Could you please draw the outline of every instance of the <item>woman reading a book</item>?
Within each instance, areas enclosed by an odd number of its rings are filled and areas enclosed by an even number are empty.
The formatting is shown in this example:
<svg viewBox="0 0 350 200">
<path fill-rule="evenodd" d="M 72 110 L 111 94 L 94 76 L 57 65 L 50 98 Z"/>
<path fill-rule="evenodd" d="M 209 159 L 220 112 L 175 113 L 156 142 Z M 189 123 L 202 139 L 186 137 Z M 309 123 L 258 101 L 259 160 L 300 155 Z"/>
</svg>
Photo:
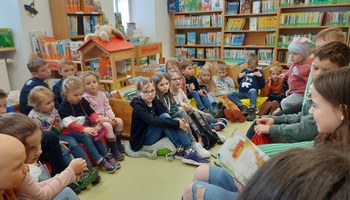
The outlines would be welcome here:
<svg viewBox="0 0 350 200">
<path fill-rule="evenodd" d="M 350 76 L 350 68 L 345 67 L 340 69 L 326 72 L 318 77 L 314 82 L 311 92 L 311 96 L 313 104 L 309 111 L 314 117 L 319 134 L 317 136 L 315 140 L 315 144 L 321 143 L 322 144 L 330 143 L 335 144 L 350 145 L 350 120 L 348 116 L 350 112 L 350 92 L 348 89 L 350 86 L 350 79 L 347 78 Z M 238 184 L 235 184 L 234 178 L 223 168 L 209 165 L 211 166 L 201 166 L 196 169 L 194 177 L 194 183 L 192 183 L 186 187 L 183 198 L 184 200 L 193 199 L 210 199 L 214 198 L 219 199 L 237 199 L 239 192 Z"/>
</svg>

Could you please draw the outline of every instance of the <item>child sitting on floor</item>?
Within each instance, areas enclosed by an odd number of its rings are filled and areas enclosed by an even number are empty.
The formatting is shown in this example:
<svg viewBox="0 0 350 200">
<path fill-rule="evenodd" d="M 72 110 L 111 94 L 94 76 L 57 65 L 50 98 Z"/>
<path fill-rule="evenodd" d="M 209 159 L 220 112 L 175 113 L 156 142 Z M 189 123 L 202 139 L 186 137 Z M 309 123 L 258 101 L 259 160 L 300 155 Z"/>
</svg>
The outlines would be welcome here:
<svg viewBox="0 0 350 200">
<path fill-rule="evenodd" d="M 11 107 L 7 107 L 7 95 L 1 88 L 0 90 L 0 115 L 7 113 L 14 112 L 16 112 L 16 110 Z"/>
</svg>

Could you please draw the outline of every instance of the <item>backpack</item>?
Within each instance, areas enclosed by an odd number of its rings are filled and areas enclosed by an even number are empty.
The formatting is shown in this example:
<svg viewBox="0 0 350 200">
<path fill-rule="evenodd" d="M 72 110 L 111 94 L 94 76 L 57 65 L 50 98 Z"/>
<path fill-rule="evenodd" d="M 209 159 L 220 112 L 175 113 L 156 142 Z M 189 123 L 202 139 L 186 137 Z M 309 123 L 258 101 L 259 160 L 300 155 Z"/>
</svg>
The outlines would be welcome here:
<svg viewBox="0 0 350 200">
<path fill-rule="evenodd" d="M 197 141 L 202 143 L 205 149 L 209 149 L 215 146 L 215 144 L 222 144 L 222 143 L 216 132 L 212 130 L 208 123 L 207 122 L 199 112 L 195 111 L 192 110 L 192 111 L 188 113 L 189 117 L 189 125 L 192 131 L 192 133 L 197 140 Z"/>
</svg>

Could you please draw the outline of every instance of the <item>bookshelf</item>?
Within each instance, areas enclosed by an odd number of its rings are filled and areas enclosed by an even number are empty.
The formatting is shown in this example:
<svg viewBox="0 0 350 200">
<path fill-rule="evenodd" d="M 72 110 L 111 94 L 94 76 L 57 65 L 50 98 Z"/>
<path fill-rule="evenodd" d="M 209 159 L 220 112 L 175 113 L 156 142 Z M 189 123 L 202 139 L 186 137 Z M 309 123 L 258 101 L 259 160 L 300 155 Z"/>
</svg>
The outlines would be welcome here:
<svg viewBox="0 0 350 200">
<path fill-rule="evenodd" d="M 188 58 L 194 61 L 203 62 L 213 60 L 217 60 L 229 62 L 244 62 L 244 55 L 250 52 L 256 52 L 259 56 L 259 64 L 271 63 L 278 60 L 282 66 L 287 66 L 285 59 L 287 55 L 287 48 L 292 36 L 297 35 L 312 38 L 321 30 L 333 26 L 339 26 L 345 33 L 347 45 L 350 41 L 350 22 L 347 21 L 350 13 L 350 0 L 325 0 L 321 1 L 317 0 L 305 0 L 307 5 L 288 5 L 293 1 L 261 0 L 242 1 L 245 2 L 250 2 L 250 13 L 240 14 L 240 6 L 241 0 L 223 0 L 224 7 L 220 10 L 181 12 L 173 13 L 173 35 L 175 39 L 174 44 L 174 56 L 180 58 Z M 200 34 L 209 32 L 216 32 L 221 34 L 221 40 L 217 38 L 217 43 L 201 44 Z M 220 26 L 217 26 L 218 22 L 214 23 L 210 19 L 210 24 L 205 26 L 195 23 L 199 21 L 197 16 L 211 15 L 212 14 L 220 16 L 221 22 Z M 218 55 L 215 59 L 211 57 L 207 58 L 204 49 L 204 56 L 198 56 L 198 49 L 216 48 Z M 309 22 L 305 19 L 321 18 L 323 13 L 323 19 L 319 22 Z M 196 36 L 193 43 L 189 39 L 189 33 Z M 342 18 L 341 15 L 344 15 L 344 21 L 330 19 Z M 211 40 L 216 36 L 210 35 Z M 299 18 L 304 21 L 295 21 Z"/>
<path fill-rule="evenodd" d="M 143 58 L 150 56 L 154 56 L 157 54 L 159 54 L 159 58 L 161 61 L 162 57 L 162 43 L 160 42 L 154 42 L 154 43 L 142 45 L 135 46 L 135 47 L 133 50 L 134 55 L 135 59 L 135 70 L 139 70 L 140 69 L 142 65 L 146 65 L 144 64 L 142 64 L 140 60 Z"/>
<path fill-rule="evenodd" d="M 53 28 L 53 33 L 56 39 L 62 39 L 83 40 L 85 35 L 90 32 L 94 33 L 94 26 L 97 24 L 103 24 L 103 12 L 94 12 L 92 5 L 88 5 L 90 1 L 82 0 L 78 1 L 51 0 L 50 1 L 50 5 L 51 17 Z M 77 2 L 77 5 L 68 5 L 67 1 L 68 2 Z"/>
</svg>

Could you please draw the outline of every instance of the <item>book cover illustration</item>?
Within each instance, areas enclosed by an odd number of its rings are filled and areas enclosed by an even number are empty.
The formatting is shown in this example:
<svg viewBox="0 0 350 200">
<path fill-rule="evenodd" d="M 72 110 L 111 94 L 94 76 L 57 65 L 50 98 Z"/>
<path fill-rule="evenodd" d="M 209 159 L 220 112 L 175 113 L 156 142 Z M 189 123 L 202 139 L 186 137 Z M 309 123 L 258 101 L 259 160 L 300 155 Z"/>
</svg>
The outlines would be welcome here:
<svg viewBox="0 0 350 200">
<path fill-rule="evenodd" d="M 126 61 L 124 60 L 122 61 L 116 61 L 115 65 L 116 67 L 117 75 L 127 76 L 126 75 Z"/>
<path fill-rule="evenodd" d="M 99 75 L 100 75 L 100 69 L 99 60 L 90 60 L 90 70 L 93 71 Z"/>
<path fill-rule="evenodd" d="M 91 25 L 90 16 L 83 16 L 83 21 L 84 35 L 91 33 Z"/>
<path fill-rule="evenodd" d="M 197 51 L 197 58 L 204 58 L 204 48 L 198 48 L 196 49 Z"/>
<path fill-rule="evenodd" d="M 177 0 L 168 0 L 167 3 L 168 13 L 177 12 L 179 12 L 179 1 Z"/>
<path fill-rule="evenodd" d="M 188 32 L 187 35 L 187 45 L 195 45 L 196 43 L 196 32 Z"/>
<path fill-rule="evenodd" d="M 250 14 L 252 13 L 252 9 L 251 7 L 252 5 L 251 0 L 241 0 L 240 13 L 241 14 Z"/>
<path fill-rule="evenodd" d="M 254 13 L 260 13 L 260 3 L 262 2 L 258 1 L 254 1 L 253 4 L 253 9 L 252 13 L 256 14 Z"/>
<path fill-rule="evenodd" d="M 196 57 L 195 52 L 195 48 L 187 48 L 188 53 L 187 58 L 192 59 L 190 58 L 195 58 Z"/>
<path fill-rule="evenodd" d="M 223 1 L 224 0 L 211 0 L 211 10 L 223 10 L 223 3 L 224 5 Z"/>
<path fill-rule="evenodd" d="M 70 53 L 71 59 L 74 61 L 80 61 L 81 59 L 81 52 L 77 50 L 83 45 L 84 41 L 77 41 L 69 43 Z"/>
<path fill-rule="evenodd" d="M 40 46 L 39 39 L 39 38 L 44 37 L 48 37 L 48 34 L 46 30 L 31 30 L 33 31 L 29 31 L 31 41 L 34 54 L 35 54 L 39 56 L 41 56 Z"/>
<path fill-rule="evenodd" d="M 132 78 L 128 79 L 128 80 L 130 84 L 135 84 L 136 86 L 138 82 L 143 79 L 143 76 L 139 76 Z"/>
<path fill-rule="evenodd" d="M 240 183 L 244 186 L 246 185 L 248 181 L 257 170 L 265 162 L 270 158 L 265 154 L 253 143 L 245 136 L 236 129 L 234 129 L 225 142 L 218 151 L 217 156 L 219 162 L 222 166 L 228 172 Z"/>
<path fill-rule="evenodd" d="M 0 48 L 7 47 L 14 47 L 14 43 L 11 30 L 10 28 L 0 28 Z"/>
<path fill-rule="evenodd" d="M 209 11 L 211 8 L 211 0 L 202 0 L 201 4 L 202 2 L 202 11 Z"/>
</svg>

